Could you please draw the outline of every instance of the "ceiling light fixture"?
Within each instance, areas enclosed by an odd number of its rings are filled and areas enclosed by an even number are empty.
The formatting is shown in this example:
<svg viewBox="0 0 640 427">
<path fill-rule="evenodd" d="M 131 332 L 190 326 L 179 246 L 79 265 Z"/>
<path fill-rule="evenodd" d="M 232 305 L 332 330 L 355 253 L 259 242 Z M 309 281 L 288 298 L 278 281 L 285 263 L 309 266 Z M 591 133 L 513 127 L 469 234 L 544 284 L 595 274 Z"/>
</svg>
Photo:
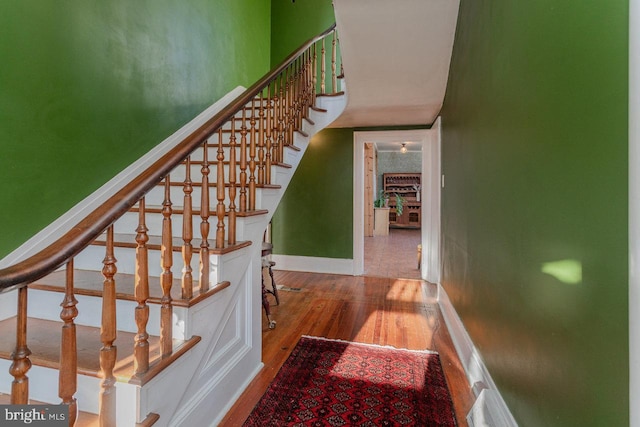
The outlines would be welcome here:
<svg viewBox="0 0 640 427">
<path fill-rule="evenodd" d="M 405 153 L 407 152 L 406 143 L 402 143 L 402 148 L 401 146 L 400 152 L 404 154 Z"/>
</svg>

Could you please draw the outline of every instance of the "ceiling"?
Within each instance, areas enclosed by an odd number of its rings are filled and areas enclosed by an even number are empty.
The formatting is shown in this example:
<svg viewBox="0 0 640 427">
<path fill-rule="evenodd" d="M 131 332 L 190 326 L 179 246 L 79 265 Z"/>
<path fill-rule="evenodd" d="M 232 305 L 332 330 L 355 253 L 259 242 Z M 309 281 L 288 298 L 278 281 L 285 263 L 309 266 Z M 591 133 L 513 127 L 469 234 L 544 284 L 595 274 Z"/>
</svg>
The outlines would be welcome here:
<svg viewBox="0 0 640 427">
<path fill-rule="evenodd" d="M 388 152 L 400 152 L 403 142 L 408 152 L 420 152 L 422 149 L 422 143 L 413 141 L 402 141 L 397 141 L 392 142 L 384 141 L 375 141 L 374 143 L 378 152 Z"/>
<path fill-rule="evenodd" d="M 330 126 L 345 127 L 411 125 L 432 124 L 438 116 L 444 99 L 455 32 L 459 0 L 333 0 L 347 89 L 347 105 L 344 113 Z"/>
</svg>

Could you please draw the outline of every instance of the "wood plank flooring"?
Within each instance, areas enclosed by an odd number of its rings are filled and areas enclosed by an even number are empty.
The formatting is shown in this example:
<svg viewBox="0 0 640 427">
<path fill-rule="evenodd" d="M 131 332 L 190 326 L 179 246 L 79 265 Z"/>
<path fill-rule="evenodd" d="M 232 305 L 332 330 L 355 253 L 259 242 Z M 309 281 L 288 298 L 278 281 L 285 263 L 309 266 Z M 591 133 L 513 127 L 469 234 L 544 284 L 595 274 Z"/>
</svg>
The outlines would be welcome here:
<svg viewBox="0 0 640 427">
<path fill-rule="evenodd" d="M 421 229 L 409 229 L 391 228 L 387 236 L 364 237 L 364 275 L 370 276 L 394 278 L 417 279 L 421 278 L 420 270 L 418 268 L 417 247 L 421 242 Z"/>
<path fill-rule="evenodd" d="M 472 405 L 473 397 L 437 304 L 437 286 L 422 281 L 383 277 L 345 276 L 295 272 L 275 271 L 276 284 L 280 285 L 280 306 L 271 306 L 273 318 L 278 322 L 275 329 L 268 329 L 265 316 L 263 316 L 263 348 L 262 352 L 264 367 L 222 420 L 220 426 L 238 426 L 242 424 L 262 395 L 297 342 L 301 335 L 308 335 L 413 349 L 431 349 L 439 352 L 449 387 L 451 391 L 459 426 L 467 426 L 465 417 Z"/>
</svg>

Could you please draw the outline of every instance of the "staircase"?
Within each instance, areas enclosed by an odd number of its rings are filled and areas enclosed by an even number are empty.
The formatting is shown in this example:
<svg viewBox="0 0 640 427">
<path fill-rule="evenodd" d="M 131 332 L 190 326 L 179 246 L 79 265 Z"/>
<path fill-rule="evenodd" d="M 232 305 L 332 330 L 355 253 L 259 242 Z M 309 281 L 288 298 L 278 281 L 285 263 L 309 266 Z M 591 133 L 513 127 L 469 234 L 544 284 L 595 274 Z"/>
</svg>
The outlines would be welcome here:
<svg viewBox="0 0 640 427">
<path fill-rule="evenodd" d="M 188 133 L 182 132 L 118 178 L 108 191 L 76 210 L 87 214 L 58 233 L 37 253 L 22 257 L 0 271 L 0 403 L 26 404 L 35 403 L 69 405 L 70 425 L 132 426 L 137 425 L 178 426 L 215 425 L 261 368 L 261 249 L 264 232 L 307 147 L 311 136 L 331 123 L 344 108 L 345 100 L 337 74 L 336 37 L 334 26 L 295 51 L 286 61 L 225 106 L 217 105 L 194 120 Z"/>
</svg>

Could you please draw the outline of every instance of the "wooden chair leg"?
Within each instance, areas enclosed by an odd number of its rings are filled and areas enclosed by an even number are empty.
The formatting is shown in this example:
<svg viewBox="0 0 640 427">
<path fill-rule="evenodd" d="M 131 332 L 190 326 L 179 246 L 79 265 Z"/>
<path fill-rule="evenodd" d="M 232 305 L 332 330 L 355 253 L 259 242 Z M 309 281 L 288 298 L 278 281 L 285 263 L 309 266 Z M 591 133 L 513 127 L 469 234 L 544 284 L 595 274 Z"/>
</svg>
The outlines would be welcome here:
<svg viewBox="0 0 640 427">
<path fill-rule="evenodd" d="M 261 288 L 262 292 L 262 304 L 268 321 L 268 325 L 269 329 L 274 329 L 276 326 L 276 321 L 271 319 L 270 305 L 267 296 L 267 292 L 266 287 L 264 281 L 264 276 L 262 276 L 262 284 Z"/>
<path fill-rule="evenodd" d="M 272 289 L 272 293 L 274 296 L 276 300 L 276 305 L 279 305 L 279 297 L 276 283 L 274 277 L 273 271 L 272 268 L 275 264 L 275 262 L 271 261 L 270 260 L 268 269 L 269 275 L 271 279 Z"/>
</svg>

